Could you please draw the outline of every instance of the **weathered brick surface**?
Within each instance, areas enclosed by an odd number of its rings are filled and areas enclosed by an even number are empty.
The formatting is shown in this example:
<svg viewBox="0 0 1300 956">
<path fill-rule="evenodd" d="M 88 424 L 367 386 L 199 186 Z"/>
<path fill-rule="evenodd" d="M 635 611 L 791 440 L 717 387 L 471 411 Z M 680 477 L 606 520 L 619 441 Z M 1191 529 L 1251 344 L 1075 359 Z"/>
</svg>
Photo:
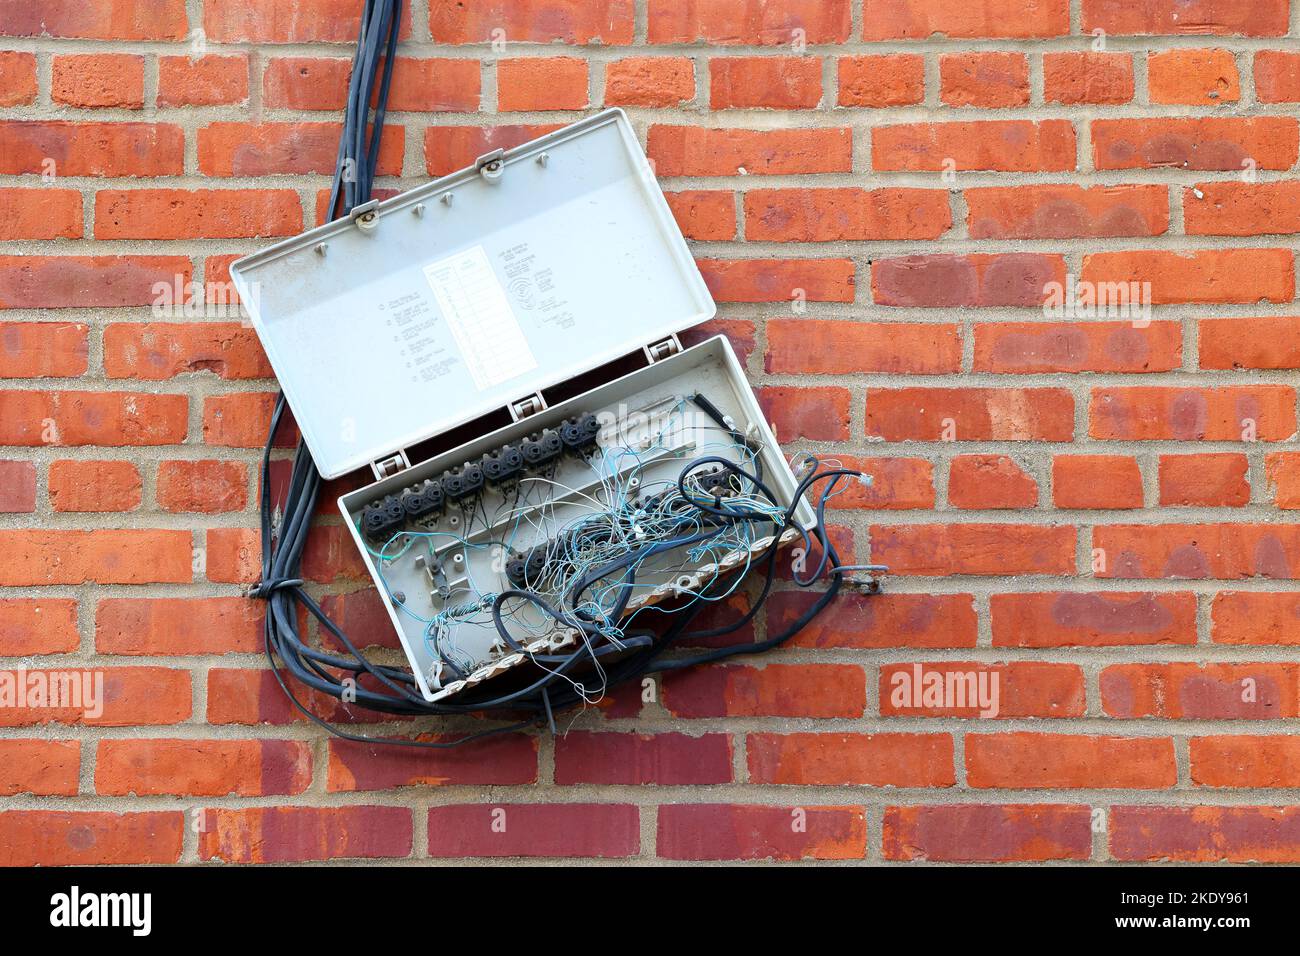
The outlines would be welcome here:
<svg viewBox="0 0 1300 956">
<path fill-rule="evenodd" d="M 258 463 L 277 384 L 228 284 L 231 261 L 321 221 L 359 17 L 360 0 L 50 0 L 0 4 L 0 673 L 85 668 L 104 677 L 103 707 L 0 705 L 0 864 L 90 864 L 497 859 L 944 862 L 1300 861 L 1300 825 L 1289 792 L 1300 785 L 1300 444 L 1295 246 L 1300 232 L 1300 67 L 1293 0 L 414 0 L 406 5 L 375 194 L 388 197 L 610 105 L 625 108 L 720 309 L 683 341 L 727 335 L 787 453 L 810 448 L 874 476 L 843 488 L 826 513 L 842 557 L 891 565 L 881 596 L 848 591 L 782 650 L 621 689 L 563 724 L 568 734 L 511 733 L 463 750 L 389 749 L 325 738 L 290 705 L 261 659 L 264 606 L 242 595 L 260 574 Z M 398 645 L 327 489 L 301 573 L 357 643 L 394 653 Z M 756 641 L 794 623 L 814 602 L 783 561 L 769 602 L 735 639 Z M 930 675 L 942 689 L 997 678 L 997 710 L 898 690 Z M 370 730 L 375 715 L 306 691 L 302 699 L 322 717 Z M 465 727 L 409 719 L 396 725 L 433 743 Z M 711 613 L 732 620 L 751 608 L 752 586 Z M 274 452 L 273 489 L 287 481 L 291 439 Z"/>
</svg>

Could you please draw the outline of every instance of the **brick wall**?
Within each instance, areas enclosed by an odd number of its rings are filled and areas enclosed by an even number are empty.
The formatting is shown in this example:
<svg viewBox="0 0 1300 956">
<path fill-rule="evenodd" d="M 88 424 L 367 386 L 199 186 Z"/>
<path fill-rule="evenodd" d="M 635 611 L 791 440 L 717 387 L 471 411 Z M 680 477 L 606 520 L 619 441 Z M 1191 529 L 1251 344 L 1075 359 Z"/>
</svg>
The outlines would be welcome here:
<svg viewBox="0 0 1300 956">
<path fill-rule="evenodd" d="M 230 260 L 320 221 L 360 0 L 0 0 L 0 651 L 6 667 L 103 669 L 104 712 L 0 706 L 0 863 L 504 856 L 860 860 L 1300 860 L 1300 738 L 1300 592 L 1300 472 L 1295 371 L 1300 364 L 1293 235 L 1300 233 L 1298 11 L 1282 0 L 416 0 L 408 14 L 377 183 L 385 196 L 609 104 L 627 108 L 720 306 L 714 327 L 733 338 L 787 447 L 820 450 L 873 472 L 876 485 L 840 497 L 833 518 L 846 551 L 893 566 L 883 597 L 846 596 L 787 648 L 744 663 L 678 674 L 643 699 L 634 688 L 577 719 L 565 737 L 517 735 L 451 754 L 380 751 L 328 739 L 293 715 L 259 657 L 259 605 L 239 596 L 257 570 L 256 464 L 276 386 L 252 333 L 219 302 Z M 309 545 L 306 572 L 352 634 L 391 639 L 343 529 L 327 517 Z M 919 672 L 999 681 L 998 714 L 894 692 Z M 1143 293 L 1114 316 L 1042 305 L 1077 282 Z M 210 307 L 159 311 L 157 284 L 201 283 Z M 783 584 L 756 633 L 796 617 L 810 597 Z"/>
</svg>

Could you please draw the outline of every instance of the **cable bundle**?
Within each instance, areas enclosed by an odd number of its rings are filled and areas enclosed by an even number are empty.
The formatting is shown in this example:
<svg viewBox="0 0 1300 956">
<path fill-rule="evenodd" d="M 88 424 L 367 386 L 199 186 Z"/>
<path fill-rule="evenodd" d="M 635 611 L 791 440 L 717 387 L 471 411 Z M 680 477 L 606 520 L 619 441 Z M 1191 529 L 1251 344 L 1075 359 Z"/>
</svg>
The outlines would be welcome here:
<svg viewBox="0 0 1300 956">
<path fill-rule="evenodd" d="M 453 645 L 456 624 L 490 622 L 510 651 L 523 652 L 519 630 L 524 608 L 578 635 L 572 650 L 528 654 L 533 669 L 525 686 L 495 691 L 491 680 L 443 701 L 427 702 L 409 669 L 372 663 L 305 590 L 299 566 L 323 481 L 304 443 L 298 444 L 284 500 L 272 502 L 271 451 L 286 415 L 283 394 L 277 400 L 261 463 L 261 580 L 249 593 L 268 602 L 263 639 L 272 670 L 292 704 L 309 719 L 344 739 L 438 749 L 544 722 L 554 728 L 554 711 L 588 702 L 618 684 L 650 674 L 767 650 L 788 640 L 825 608 L 845 583 L 845 573 L 862 566 L 842 566 L 825 530 L 824 511 L 840 483 L 862 475 L 806 456 L 798 467 L 799 485 L 787 506 L 765 484 L 759 449 L 738 432 L 706 397 L 690 398 L 725 434 L 739 461 L 718 453 L 688 461 L 672 483 L 636 491 L 622 479 L 604 480 L 606 462 L 600 462 L 604 492 L 586 517 L 557 531 L 545 549 L 539 575 L 525 572 L 520 586 L 458 598 L 424 623 L 426 642 L 454 676 L 464 670 Z M 689 631 L 700 610 L 720 595 L 702 593 L 662 614 L 628 613 L 645 562 L 678 549 L 691 564 L 753 543 L 760 528 L 776 537 L 794 528 L 809 555 L 819 546 L 820 562 L 808 577 L 794 576 L 798 586 L 826 585 L 823 594 L 792 625 L 760 642 L 727 646 L 683 657 L 669 654 L 679 643 L 720 637 L 743 628 L 760 612 L 775 583 L 779 551 L 775 542 L 756 562 L 765 580 L 747 613 L 727 626 Z M 329 209 L 346 211 L 370 198 L 401 13 L 400 0 L 366 0 Z M 511 721 L 449 741 L 363 735 L 336 727 L 312 712 L 295 694 L 286 676 L 323 694 L 374 712 L 395 715 L 479 715 Z M 405 531 L 390 536 L 374 554 L 381 568 L 433 533 Z M 298 631 L 303 609 L 345 649 L 335 654 L 307 644 Z M 795 519 L 800 503 L 815 496 L 816 528 L 811 532 Z M 367 110 L 383 55 L 373 120 L 367 125 Z M 511 508 L 521 516 L 535 505 L 517 497 Z M 739 584 L 739 576 L 715 578 L 731 593 Z M 482 503 L 475 497 L 465 514 L 476 514 Z M 616 461 L 611 476 L 624 474 Z"/>
</svg>

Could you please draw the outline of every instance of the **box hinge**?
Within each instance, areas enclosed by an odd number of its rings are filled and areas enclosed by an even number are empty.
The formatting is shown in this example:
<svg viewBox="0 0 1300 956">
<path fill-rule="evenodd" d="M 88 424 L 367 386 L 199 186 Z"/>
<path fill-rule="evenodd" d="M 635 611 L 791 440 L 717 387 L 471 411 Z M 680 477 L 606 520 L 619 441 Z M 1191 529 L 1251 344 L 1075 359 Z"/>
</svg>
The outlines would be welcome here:
<svg viewBox="0 0 1300 956">
<path fill-rule="evenodd" d="M 513 420 L 517 422 L 545 410 L 548 406 L 540 391 L 511 403 L 509 409 Z"/>
<path fill-rule="evenodd" d="M 405 470 L 411 466 L 404 450 L 397 453 L 371 463 L 372 470 L 377 480 L 381 480 Z"/>
<path fill-rule="evenodd" d="M 652 343 L 643 347 L 646 355 L 651 364 L 681 352 L 683 347 L 675 334 Z"/>
<path fill-rule="evenodd" d="M 500 180 L 504 166 L 504 149 L 499 148 L 479 157 L 475 162 L 475 170 L 487 181 L 494 184 Z"/>
<path fill-rule="evenodd" d="M 351 221 L 355 223 L 362 232 L 370 232 L 377 226 L 378 220 L 377 209 L 379 202 L 376 198 L 356 206 L 351 209 L 349 214 Z"/>
</svg>

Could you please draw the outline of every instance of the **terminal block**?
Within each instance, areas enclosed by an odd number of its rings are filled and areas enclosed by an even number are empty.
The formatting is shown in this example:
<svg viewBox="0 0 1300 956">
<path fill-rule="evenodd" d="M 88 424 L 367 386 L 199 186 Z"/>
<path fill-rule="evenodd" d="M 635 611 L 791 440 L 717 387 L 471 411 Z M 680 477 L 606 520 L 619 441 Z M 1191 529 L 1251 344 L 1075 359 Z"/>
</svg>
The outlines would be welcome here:
<svg viewBox="0 0 1300 956">
<path fill-rule="evenodd" d="M 407 513 L 400 498 L 394 494 L 390 494 L 381 500 L 365 507 L 362 512 L 362 532 L 370 539 L 376 541 L 385 541 L 402 528 L 407 519 Z"/>
<path fill-rule="evenodd" d="M 560 434 L 552 429 L 547 429 L 539 434 L 531 435 L 521 443 L 520 448 L 526 465 L 535 468 L 545 465 L 559 457 L 563 450 L 563 444 Z"/>
<path fill-rule="evenodd" d="M 516 445 L 506 445 L 500 449 L 484 454 L 481 461 L 482 474 L 489 484 L 496 485 L 506 482 L 515 477 L 522 471 L 525 459 L 523 454 Z"/>
<path fill-rule="evenodd" d="M 484 475 L 482 467 L 477 463 L 468 463 L 460 467 L 448 470 L 440 477 L 440 486 L 447 501 L 458 501 L 468 496 L 476 494 L 483 489 L 484 481 Z"/>
<path fill-rule="evenodd" d="M 560 426 L 559 432 L 562 443 L 567 450 L 579 453 L 584 453 L 594 448 L 600 428 L 596 415 L 589 412 L 565 420 Z"/>
<path fill-rule="evenodd" d="M 441 485 L 436 481 L 431 479 L 409 489 L 402 494 L 401 501 L 408 519 L 414 521 L 442 512 L 445 497 Z"/>
</svg>

